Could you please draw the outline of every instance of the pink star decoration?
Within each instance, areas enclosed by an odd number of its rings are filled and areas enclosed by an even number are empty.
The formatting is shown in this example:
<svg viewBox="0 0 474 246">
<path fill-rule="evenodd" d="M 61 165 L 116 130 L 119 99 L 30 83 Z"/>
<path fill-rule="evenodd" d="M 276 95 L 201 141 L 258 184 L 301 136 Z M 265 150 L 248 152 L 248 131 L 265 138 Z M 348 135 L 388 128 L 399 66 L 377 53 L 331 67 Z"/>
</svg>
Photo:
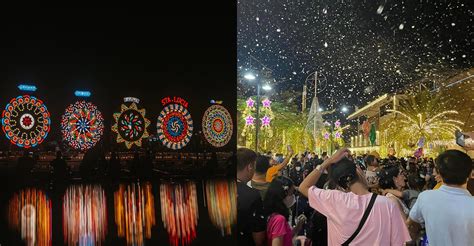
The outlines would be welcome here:
<svg viewBox="0 0 474 246">
<path fill-rule="evenodd" d="M 245 118 L 246 122 L 246 124 L 247 126 L 254 125 L 254 122 L 255 118 L 250 115 Z"/>
<path fill-rule="evenodd" d="M 341 120 L 337 120 L 335 123 L 335 127 L 338 128 L 339 128 L 341 124 L 340 121 Z"/>
<path fill-rule="evenodd" d="M 329 133 L 326 132 L 324 135 L 324 137 L 326 140 L 329 139 Z"/>
<path fill-rule="evenodd" d="M 247 107 L 253 108 L 251 107 L 255 107 L 254 106 L 255 101 L 250 98 L 246 101 Z"/>
<path fill-rule="evenodd" d="M 266 116 L 262 117 L 264 118 L 261 118 L 262 123 L 262 127 L 268 126 L 270 125 L 270 121 L 271 121 L 270 117 Z"/>
<path fill-rule="evenodd" d="M 335 134 L 335 138 L 340 138 L 341 137 L 341 133 L 340 132 L 336 132 Z"/>
<path fill-rule="evenodd" d="M 270 107 L 271 102 L 267 97 L 266 99 L 262 101 L 263 107 L 268 108 Z"/>
</svg>

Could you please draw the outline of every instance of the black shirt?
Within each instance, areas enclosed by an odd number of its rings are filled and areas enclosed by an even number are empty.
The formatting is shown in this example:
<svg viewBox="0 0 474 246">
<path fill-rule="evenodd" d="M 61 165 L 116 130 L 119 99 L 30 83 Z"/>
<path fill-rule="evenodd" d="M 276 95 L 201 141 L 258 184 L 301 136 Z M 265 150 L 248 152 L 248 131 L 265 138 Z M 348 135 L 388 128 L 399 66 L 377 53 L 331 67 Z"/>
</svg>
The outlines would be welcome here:
<svg viewBox="0 0 474 246">
<path fill-rule="evenodd" d="M 255 245 L 253 238 L 252 233 L 257 232 L 261 232 L 266 230 L 266 219 L 263 213 L 263 203 L 259 191 L 255 189 L 248 187 L 245 183 L 239 182 L 237 184 L 237 205 L 238 227 L 238 245 L 249 246 Z"/>
</svg>

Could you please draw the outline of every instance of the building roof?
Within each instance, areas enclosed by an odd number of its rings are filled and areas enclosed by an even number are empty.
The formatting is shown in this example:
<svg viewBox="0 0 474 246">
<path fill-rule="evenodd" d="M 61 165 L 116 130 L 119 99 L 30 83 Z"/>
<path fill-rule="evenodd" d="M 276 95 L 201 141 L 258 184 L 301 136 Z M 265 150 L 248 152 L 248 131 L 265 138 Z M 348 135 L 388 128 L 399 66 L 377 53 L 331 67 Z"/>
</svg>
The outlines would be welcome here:
<svg viewBox="0 0 474 246">
<path fill-rule="evenodd" d="M 370 117 L 379 113 L 379 108 L 393 100 L 391 96 L 388 95 L 390 94 L 384 94 L 378 98 L 359 109 L 347 117 L 348 120 L 356 119 L 357 118 L 365 115 Z"/>
</svg>

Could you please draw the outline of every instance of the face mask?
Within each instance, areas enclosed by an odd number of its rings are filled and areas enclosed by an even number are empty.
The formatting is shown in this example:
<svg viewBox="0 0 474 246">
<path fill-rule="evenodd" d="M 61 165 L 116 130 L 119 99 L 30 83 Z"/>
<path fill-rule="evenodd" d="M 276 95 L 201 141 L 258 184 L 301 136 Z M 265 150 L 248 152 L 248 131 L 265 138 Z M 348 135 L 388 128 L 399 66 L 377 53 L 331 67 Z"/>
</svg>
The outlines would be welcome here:
<svg viewBox="0 0 474 246">
<path fill-rule="evenodd" d="M 290 196 L 287 196 L 283 201 L 284 203 L 287 207 L 288 208 L 292 207 L 296 202 L 296 199 L 294 194 Z"/>
<path fill-rule="evenodd" d="M 297 170 L 295 171 L 300 171 L 301 169 L 302 168 L 298 166 L 294 168 Z"/>
</svg>

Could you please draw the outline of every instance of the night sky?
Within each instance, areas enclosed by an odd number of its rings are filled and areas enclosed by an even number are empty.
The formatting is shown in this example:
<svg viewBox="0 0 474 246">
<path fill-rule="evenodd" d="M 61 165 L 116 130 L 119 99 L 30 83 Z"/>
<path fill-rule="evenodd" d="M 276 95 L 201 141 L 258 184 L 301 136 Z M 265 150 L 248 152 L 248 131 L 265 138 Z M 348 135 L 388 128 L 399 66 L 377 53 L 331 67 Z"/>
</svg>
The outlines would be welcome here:
<svg viewBox="0 0 474 246">
<path fill-rule="evenodd" d="M 258 70 L 265 66 L 272 70 L 275 89 L 269 95 L 277 98 L 282 92 L 291 91 L 294 98 L 287 99 L 301 103 L 301 93 L 306 77 L 316 70 L 326 77 L 327 85 L 325 90 L 318 94 L 323 108 L 328 109 L 333 98 L 333 108 L 339 108 L 343 105 L 352 106 L 348 112 L 354 112 L 354 106 L 363 106 L 369 101 L 385 93 L 399 91 L 409 84 L 423 78 L 434 80 L 450 76 L 473 66 L 472 49 L 474 42 L 472 33 L 473 13 L 468 1 L 433 1 L 429 0 L 403 1 L 377 0 L 355 1 L 328 0 L 322 1 L 260 1 L 238 0 L 238 73 L 240 77 L 249 69 Z M 239 96 L 250 96 L 256 90 L 246 83 L 239 83 Z M 311 93 L 308 97 L 308 106 L 312 97 Z"/>
<path fill-rule="evenodd" d="M 2 33 L 0 77 L 0 106 L 2 110 L 10 99 L 23 93 L 16 88 L 21 83 L 37 85 L 38 90 L 33 94 L 44 101 L 52 116 L 52 130 L 46 141 L 60 140 L 59 119 L 67 106 L 78 99 L 72 94 L 79 89 L 92 91 L 92 96 L 89 100 L 98 106 L 106 120 L 105 140 L 109 138 L 113 112 L 118 112 L 124 96 L 134 96 L 141 99 L 140 106 L 147 109 L 146 115 L 151 121 L 149 132 L 156 133 L 156 118 L 163 107 L 160 102 L 164 96 L 181 96 L 189 102 L 189 109 L 194 121 L 195 132 L 199 131 L 203 113 L 210 104 L 210 99 L 223 100 L 223 105 L 231 112 L 235 112 L 235 64 L 236 60 L 235 19 L 235 5 L 212 5 L 220 9 L 203 17 L 199 12 L 189 13 L 191 9 L 142 8 L 141 10 L 125 9 L 59 9 L 11 10 L 4 13 L 0 26 Z M 228 20 L 230 28 L 223 30 L 220 23 L 214 20 Z M 162 14 L 166 9 L 172 16 Z M 2 136 L 2 141 L 9 142 Z M 236 146 L 231 142 L 228 146 Z"/>
</svg>

